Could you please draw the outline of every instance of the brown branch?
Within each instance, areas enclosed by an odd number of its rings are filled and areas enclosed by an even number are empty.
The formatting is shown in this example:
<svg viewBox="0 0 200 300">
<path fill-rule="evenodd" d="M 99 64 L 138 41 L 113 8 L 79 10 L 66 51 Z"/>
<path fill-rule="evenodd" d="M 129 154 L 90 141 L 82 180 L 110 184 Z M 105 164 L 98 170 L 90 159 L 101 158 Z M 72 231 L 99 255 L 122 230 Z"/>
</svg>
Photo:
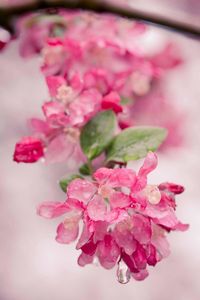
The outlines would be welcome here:
<svg viewBox="0 0 200 300">
<path fill-rule="evenodd" d="M 109 13 L 117 15 L 123 17 L 131 19 L 139 20 L 143 21 L 152 25 L 160 26 L 166 29 L 178 32 L 189 36 L 195 38 L 200 38 L 200 28 L 194 25 L 190 25 L 186 23 L 162 17 L 158 15 L 144 12 L 130 8 L 124 7 L 115 6 L 107 2 L 98 1 L 90 0 L 82 0 L 76 1 L 73 0 L 69 1 L 62 1 L 54 3 L 48 3 L 41 1 L 37 4 L 27 6 L 11 8 L 4 9 L 0 8 L 0 26 L 6 28 L 10 31 L 14 32 L 13 25 L 13 19 L 28 12 L 32 12 L 39 9 L 44 9 L 49 11 L 53 8 L 59 8 L 76 9 L 93 11 L 99 13 Z"/>
</svg>

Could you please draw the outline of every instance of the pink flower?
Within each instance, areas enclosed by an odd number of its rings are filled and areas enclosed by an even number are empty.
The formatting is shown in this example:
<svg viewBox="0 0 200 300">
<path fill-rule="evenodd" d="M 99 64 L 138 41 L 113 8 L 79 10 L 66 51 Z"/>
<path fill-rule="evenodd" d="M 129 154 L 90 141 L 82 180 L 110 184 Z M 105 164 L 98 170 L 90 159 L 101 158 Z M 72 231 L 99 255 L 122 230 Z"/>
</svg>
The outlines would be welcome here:
<svg viewBox="0 0 200 300">
<path fill-rule="evenodd" d="M 145 159 L 137 175 L 133 170 L 125 168 L 117 168 L 115 169 L 103 168 L 98 169 L 93 175 L 93 180 L 91 181 L 84 179 L 75 179 L 67 186 L 67 200 L 63 203 L 47 202 L 39 206 L 38 210 L 38 214 L 44 217 L 56 217 L 60 215 L 66 214 L 64 221 L 58 226 L 56 240 L 61 243 L 69 243 L 77 239 L 80 228 L 80 222 L 83 223 L 83 229 L 77 244 L 76 249 L 80 249 L 81 253 L 78 259 L 78 264 L 81 266 L 92 263 L 96 256 L 102 266 L 107 269 L 113 268 L 118 263 L 118 279 L 121 283 L 125 283 L 132 277 L 137 280 L 144 280 L 148 275 L 147 266 L 154 266 L 161 260 L 169 255 L 169 247 L 165 234 L 172 230 L 186 230 L 188 226 L 179 222 L 175 214 L 175 194 L 181 192 L 180 188 L 174 184 L 148 185 L 147 178 L 148 174 L 157 167 L 157 158 L 155 154 L 150 152 Z"/>
<path fill-rule="evenodd" d="M 42 157 L 44 156 L 43 147 L 41 140 L 37 138 L 33 137 L 24 137 L 17 143 L 15 148 L 14 157 L 13 156 L 14 161 L 19 162 L 32 163 L 37 161 Z"/>
</svg>

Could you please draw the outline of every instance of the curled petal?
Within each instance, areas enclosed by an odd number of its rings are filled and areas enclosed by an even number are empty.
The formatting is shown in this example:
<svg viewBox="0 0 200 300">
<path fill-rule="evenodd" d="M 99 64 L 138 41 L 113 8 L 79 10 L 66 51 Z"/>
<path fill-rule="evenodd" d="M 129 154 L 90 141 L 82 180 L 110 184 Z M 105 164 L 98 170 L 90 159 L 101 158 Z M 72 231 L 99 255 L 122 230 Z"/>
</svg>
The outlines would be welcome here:
<svg viewBox="0 0 200 300">
<path fill-rule="evenodd" d="M 146 157 L 143 164 L 138 173 L 138 177 L 135 186 L 133 186 L 133 190 L 140 190 L 144 188 L 146 186 L 147 182 L 147 175 L 156 168 L 157 164 L 157 157 L 155 153 L 151 152 L 149 152 Z"/>
<path fill-rule="evenodd" d="M 78 216 L 73 216 L 69 217 L 62 223 L 58 226 L 57 231 L 56 242 L 67 244 L 73 241 L 78 237 L 79 229 L 78 222 L 79 224 L 80 217 Z"/>
<path fill-rule="evenodd" d="M 82 179 L 75 179 L 69 184 L 67 190 L 67 194 L 69 198 L 73 198 L 79 200 L 79 201 L 84 203 L 87 204 L 94 195 L 97 189 L 96 188 L 94 184 L 86 180 Z"/>
<path fill-rule="evenodd" d="M 39 206 L 37 209 L 37 214 L 45 218 L 53 218 L 58 217 L 65 213 L 70 211 L 71 210 L 69 206 L 68 206 L 66 202 L 53 202 L 47 201 L 49 202 L 45 202 L 40 205 Z"/>
<path fill-rule="evenodd" d="M 163 183 L 159 185 L 159 189 L 162 191 L 168 191 L 174 194 L 180 194 L 184 192 L 184 188 L 183 186 L 172 183 L 164 182 L 166 183 Z"/>
<path fill-rule="evenodd" d="M 106 204 L 104 200 L 101 196 L 97 195 L 95 195 L 91 201 L 89 203 L 87 207 L 88 216 L 89 216 L 91 220 L 96 221 L 104 221 L 106 217 L 107 209 L 107 208 Z"/>
</svg>

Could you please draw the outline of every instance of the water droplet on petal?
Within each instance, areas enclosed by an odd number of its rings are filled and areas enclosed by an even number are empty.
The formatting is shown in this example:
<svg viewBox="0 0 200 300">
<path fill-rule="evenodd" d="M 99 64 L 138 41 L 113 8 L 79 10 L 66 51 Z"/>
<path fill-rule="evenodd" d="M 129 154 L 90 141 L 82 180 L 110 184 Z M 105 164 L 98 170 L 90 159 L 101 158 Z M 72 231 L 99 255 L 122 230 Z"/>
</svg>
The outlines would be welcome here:
<svg viewBox="0 0 200 300">
<path fill-rule="evenodd" d="M 117 274 L 118 282 L 122 284 L 125 284 L 129 282 L 131 277 L 130 271 L 126 264 L 122 261 L 120 261 L 118 265 Z"/>
</svg>

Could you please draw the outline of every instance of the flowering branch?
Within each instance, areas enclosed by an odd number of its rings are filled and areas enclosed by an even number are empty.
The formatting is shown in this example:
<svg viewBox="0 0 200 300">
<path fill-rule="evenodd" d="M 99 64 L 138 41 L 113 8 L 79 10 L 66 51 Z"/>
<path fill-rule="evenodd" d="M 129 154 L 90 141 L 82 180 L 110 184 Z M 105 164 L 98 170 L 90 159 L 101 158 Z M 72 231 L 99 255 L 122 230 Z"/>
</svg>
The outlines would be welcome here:
<svg viewBox="0 0 200 300">
<path fill-rule="evenodd" d="M 181 63 L 181 59 L 172 53 L 173 46 L 169 43 L 161 52 L 151 56 L 143 54 L 137 42 L 146 32 L 147 28 L 143 24 L 130 22 L 113 16 L 67 11 L 62 11 L 58 14 L 49 16 L 37 13 L 20 20 L 17 27 L 21 37 L 21 55 L 28 56 L 40 53 L 43 57 L 42 70 L 49 90 L 50 100 L 45 102 L 42 107 L 44 119 L 33 118 L 30 122 L 33 131 L 32 135 L 23 138 L 15 145 L 14 158 L 15 162 L 34 163 L 43 158 L 47 163 L 68 161 L 74 159 L 79 168 L 78 172 L 60 180 L 60 186 L 67 196 L 64 202 L 44 202 L 38 208 L 38 214 L 46 218 L 52 218 L 65 215 L 64 221 L 58 226 L 56 240 L 60 243 L 70 243 L 78 238 L 76 249 L 81 250 L 78 262 L 80 266 L 92 263 L 96 257 L 103 268 L 110 269 L 118 264 L 117 276 L 120 283 L 127 283 L 131 276 L 137 280 L 144 280 L 148 275 L 147 266 L 154 266 L 169 254 L 169 247 L 165 235 L 174 230 L 184 231 L 189 227 L 177 219 L 175 212 L 175 196 L 185 191 L 182 186 L 171 183 L 164 183 L 153 185 L 148 183 L 148 174 L 157 167 L 157 158 L 155 152 L 167 138 L 167 130 L 156 120 L 157 126 L 136 126 L 137 104 L 146 99 L 152 105 L 152 98 L 156 100 L 156 107 L 161 107 L 158 116 L 163 112 L 161 97 L 155 94 L 155 86 L 164 74 Z M 136 172 L 128 167 L 129 161 L 144 159 L 142 167 Z M 165 127 L 169 127 L 169 135 L 175 135 L 174 126 L 170 125 L 174 108 L 170 114 L 170 123 L 165 121 Z M 142 104 L 142 117 L 145 113 L 146 106 Z M 79 230 L 81 234 L 78 239 Z"/>
</svg>

